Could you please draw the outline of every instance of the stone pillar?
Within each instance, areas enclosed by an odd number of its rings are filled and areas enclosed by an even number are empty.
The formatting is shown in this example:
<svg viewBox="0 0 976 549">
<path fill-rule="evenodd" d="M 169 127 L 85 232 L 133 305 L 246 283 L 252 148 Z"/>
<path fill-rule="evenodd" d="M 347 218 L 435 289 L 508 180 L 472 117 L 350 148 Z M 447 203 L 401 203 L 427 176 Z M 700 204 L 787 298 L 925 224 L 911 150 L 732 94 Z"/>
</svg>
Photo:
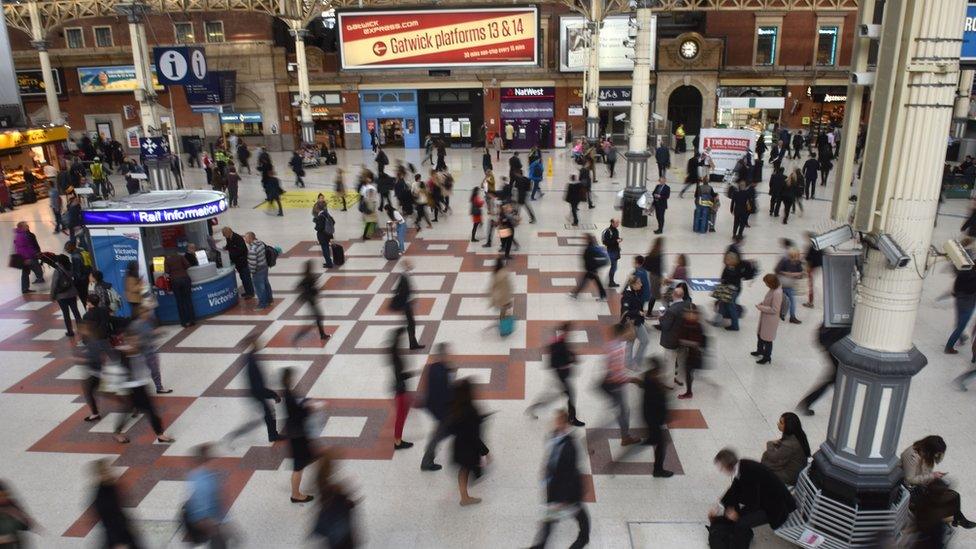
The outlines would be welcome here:
<svg viewBox="0 0 976 549">
<path fill-rule="evenodd" d="M 628 151 L 625 155 L 627 162 L 627 188 L 639 188 L 642 192 L 645 187 L 647 164 L 650 154 L 648 150 L 648 127 L 650 103 L 650 78 L 652 47 L 650 30 L 653 24 L 653 15 L 650 5 L 651 0 L 641 0 L 636 13 L 636 21 L 637 29 L 634 43 L 635 55 L 632 82 L 630 121 L 630 131 Z"/>
<path fill-rule="evenodd" d="M 912 341 L 938 203 L 945 142 L 941 137 L 950 123 L 959 75 L 958 52 L 967 0 L 946 0 L 934 3 L 921 0 L 889 0 L 885 5 L 861 185 L 855 226 L 868 236 L 891 235 L 912 261 L 903 268 L 891 268 L 882 252 L 868 245 L 858 287 L 851 335 L 830 349 L 840 363 L 827 437 L 797 485 L 799 508 L 777 533 L 792 540 L 805 528 L 841 542 L 845 547 L 872 547 L 876 536 L 900 531 L 907 515 L 908 494 L 901 484 L 898 450 L 906 443 L 899 441 L 911 379 L 927 362 Z"/>
<path fill-rule="evenodd" d="M 136 100 L 139 104 L 140 120 L 144 136 L 151 136 L 160 133 L 160 122 L 157 110 L 157 96 L 149 69 L 149 60 L 151 53 L 148 49 L 144 25 L 145 15 L 150 12 L 150 7 L 140 2 L 118 3 L 114 9 L 122 15 L 126 16 L 129 24 L 130 40 L 136 77 L 139 86 L 134 92 Z"/>
<path fill-rule="evenodd" d="M 603 19 L 603 0 L 591 0 L 591 7 L 590 18 L 587 22 L 589 41 L 588 58 L 585 93 L 587 111 L 586 126 L 586 138 L 591 145 L 599 142 L 599 101 L 600 79 L 599 54 L 600 46 L 600 30 Z"/>
<path fill-rule="evenodd" d="M 301 135 L 303 143 L 314 143 L 314 124 L 312 118 L 310 102 L 310 90 L 307 61 L 304 40 L 308 33 L 307 29 L 294 26 L 289 31 L 295 39 L 297 72 L 298 76 Z M 299 21 L 293 25 L 300 25 Z"/>
<path fill-rule="evenodd" d="M 976 71 L 969 69 L 969 70 L 961 70 L 953 113 L 953 120 L 950 134 L 956 138 L 963 138 L 965 135 L 965 130 L 969 115 L 971 99 L 971 92 Z"/>
<path fill-rule="evenodd" d="M 53 124 L 60 124 L 64 122 L 57 96 L 56 83 L 52 73 L 50 59 L 47 49 L 49 44 L 45 39 L 45 34 L 41 22 L 37 1 L 30 1 L 28 5 L 31 25 L 32 45 L 38 52 L 42 75 L 45 87 L 45 94 L 49 118 L 49 122 Z"/>
</svg>

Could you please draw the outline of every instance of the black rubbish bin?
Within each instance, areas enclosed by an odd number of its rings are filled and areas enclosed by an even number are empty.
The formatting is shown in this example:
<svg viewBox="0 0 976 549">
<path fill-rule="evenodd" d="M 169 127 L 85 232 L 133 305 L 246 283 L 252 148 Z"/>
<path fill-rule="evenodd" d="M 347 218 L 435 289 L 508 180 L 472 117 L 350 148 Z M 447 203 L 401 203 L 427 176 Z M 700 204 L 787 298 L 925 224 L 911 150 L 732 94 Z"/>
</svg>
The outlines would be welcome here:
<svg viewBox="0 0 976 549">
<path fill-rule="evenodd" d="M 644 210 L 638 204 L 638 200 L 645 194 L 645 189 L 641 187 L 635 187 L 633 188 L 628 188 L 623 191 L 622 212 L 622 217 L 621 221 L 623 226 L 629 228 L 639 228 L 646 227 L 648 222 Z"/>
</svg>

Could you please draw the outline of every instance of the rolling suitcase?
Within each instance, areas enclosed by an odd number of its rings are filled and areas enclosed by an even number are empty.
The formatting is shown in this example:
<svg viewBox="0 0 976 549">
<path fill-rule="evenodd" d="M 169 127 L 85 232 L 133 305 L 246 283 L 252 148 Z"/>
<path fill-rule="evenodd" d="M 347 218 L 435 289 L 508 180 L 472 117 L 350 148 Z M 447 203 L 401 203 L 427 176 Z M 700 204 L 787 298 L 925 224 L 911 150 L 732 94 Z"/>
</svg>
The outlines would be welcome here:
<svg viewBox="0 0 976 549">
<path fill-rule="evenodd" d="M 387 225 L 386 238 L 383 248 L 383 255 L 386 260 L 395 260 L 399 258 L 400 254 L 399 244 L 394 235 L 394 222 L 390 221 Z"/>
<path fill-rule="evenodd" d="M 510 336 L 514 331 L 515 327 L 515 319 L 513 315 L 509 315 L 502 317 L 499 321 L 499 332 L 502 337 Z"/>
<path fill-rule="evenodd" d="M 344 250 L 342 246 L 337 243 L 333 242 L 330 244 L 331 248 L 331 253 L 334 265 L 338 267 L 343 265 L 345 261 L 344 254 Z"/>
</svg>

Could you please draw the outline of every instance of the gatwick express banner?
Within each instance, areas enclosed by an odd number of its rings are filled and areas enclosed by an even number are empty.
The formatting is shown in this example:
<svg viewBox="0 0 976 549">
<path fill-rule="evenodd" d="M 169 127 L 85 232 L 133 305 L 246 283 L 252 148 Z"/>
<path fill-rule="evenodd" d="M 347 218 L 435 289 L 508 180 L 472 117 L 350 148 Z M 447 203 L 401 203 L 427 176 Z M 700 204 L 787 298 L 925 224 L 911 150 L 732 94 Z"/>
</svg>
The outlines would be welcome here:
<svg viewBox="0 0 976 549">
<path fill-rule="evenodd" d="M 463 66 L 538 66 L 539 32 L 538 10 L 536 6 L 513 6 L 502 8 L 403 10 L 387 11 L 350 11 L 338 13 L 341 65 L 344 70 L 387 68 L 421 68 Z"/>
</svg>

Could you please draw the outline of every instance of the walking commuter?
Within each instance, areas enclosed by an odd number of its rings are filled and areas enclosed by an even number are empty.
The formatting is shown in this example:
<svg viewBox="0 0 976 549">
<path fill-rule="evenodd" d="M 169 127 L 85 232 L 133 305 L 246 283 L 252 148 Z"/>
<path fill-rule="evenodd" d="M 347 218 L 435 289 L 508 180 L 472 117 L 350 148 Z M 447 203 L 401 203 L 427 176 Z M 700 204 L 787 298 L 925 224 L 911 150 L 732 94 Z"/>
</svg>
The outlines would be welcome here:
<svg viewBox="0 0 976 549">
<path fill-rule="evenodd" d="M 796 315 L 797 297 L 797 291 L 805 278 L 805 273 L 799 250 L 791 247 L 788 251 L 785 257 L 781 258 L 776 267 L 775 272 L 778 277 L 783 293 L 784 299 L 788 300 L 789 304 L 788 308 L 790 317 L 789 322 L 793 324 L 802 324 Z M 781 320 L 785 320 L 786 311 L 784 310 L 779 312 Z"/>
<path fill-rule="evenodd" d="M 685 392 L 676 398 L 683 400 L 693 398 L 693 390 L 694 372 L 704 367 L 704 352 L 707 345 L 707 339 L 702 326 L 698 309 L 695 305 L 690 304 L 683 310 L 683 316 L 677 329 L 677 335 L 679 347 L 678 353 L 682 360 L 685 374 Z M 675 288 L 675 293 L 684 292 L 684 287 Z"/>
<path fill-rule="evenodd" d="M 250 335 L 244 340 L 245 348 L 245 367 L 248 383 L 248 394 L 261 408 L 269 442 L 275 442 L 284 438 L 278 432 L 274 405 L 269 403 L 269 399 L 276 404 L 281 402 L 281 397 L 267 387 L 265 376 L 260 363 L 258 339 L 256 335 Z"/>
<path fill-rule="evenodd" d="M 535 214 L 531 206 L 528 202 L 532 183 L 529 179 L 522 175 L 521 170 L 517 171 L 512 179 L 512 182 L 516 190 L 516 199 L 517 207 L 516 214 L 520 214 L 523 208 L 529 212 L 529 223 L 535 223 L 536 219 Z"/>
<path fill-rule="evenodd" d="M 362 236 L 362 240 L 369 240 L 375 233 L 377 228 L 379 204 L 376 190 L 372 188 L 367 188 L 360 200 L 359 210 L 362 215 L 364 226 Z"/>
<path fill-rule="evenodd" d="M 319 279 L 319 275 L 314 272 L 311 259 L 305 262 L 304 270 L 301 278 L 296 286 L 296 290 L 298 294 L 297 302 L 299 307 L 306 306 L 311 310 L 319 337 L 321 341 L 326 341 L 330 337 L 325 331 L 323 325 L 323 316 L 318 306 Z M 292 339 L 292 344 L 296 343 L 311 329 L 310 325 L 306 324 L 294 332 Z"/>
<path fill-rule="evenodd" d="M 107 457 L 91 462 L 90 469 L 95 485 L 95 493 L 92 504 L 94 512 L 104 531 L 103 547 L 137 549 L 142 546 L 131 525 L 128 514 L 123 505 L 123 498 L 118 485 L 117 478 L 110 466 L 110 461 Z"/>
<path fill-rule="evenodd" d="M 377 166 L 377 176 L 382 177 L 385 173 L 385 169 L 388 164 L 389 166 L 389 159 L 382 147 L 377 147 L 375 158 L 375 162 Z"/>
<path fill-rule="evenodd" d="M 781 193 L 780 199 L 783 207 L 783 215 L 782 224 L 788 224 L 789 215 L 796 206 L 799 198 L 802 198 L 802 189 L 800 186 L 803 182 L 796 178 L 795 174 L 791 174 L 785 180 Z"/>
<path fill-rule="evenodd" d="M 683 198 L 684 194 L 690 187 L 699 185 L 701 179 L 700 175 L 701 159 L 697 153 L 689 157 L 686 166 L 686 176 L 683 187 L 679 193 L 679 198 Z M 665 179 L 662 175 L 662 180 Z"/>
<path fill-rule="evenodd" d="M 745 181 L 740 181 L 737 187 L 730 187 L 730 209 L 734 219 L 733 226 L 733 237 L 742 237 L 744 233 L 744 229 L 748 226 L 748 219 L 750 214 L 754 211 L 755 193 L 755 188 Z"/>
<path fill-rule="evenodd" d="M 192 299 L 192 283 L 188 271 L 191 265 L 184 255 L 172 252 L 166 256 L 164 264 L 165 273 L 169 278 L 171 287 L 176 303 L 181 326 L 186 327 L 195 325 L 195 314 Z"/>
<path fill-rule="evenodd" d="M 652 207 L 654 210 L 658 226 L 653 234 L 662 234 L 665 222 L 665 214 L 668 207 L 668 202 L 670 195 L 670 187 L 667 183 L 666 178 L 662 177 L 652 191 L 652 198 L 653 196 Z"/>
<path fill-rule="evenodd" d="M 612 141 L 608 139 L 605 149 L 605 155 L 608 172 L 610 178 L 613 179 L 616 164 L 619 157 L 619 151 Z"/>
<path fill-rule="evenodd" d="M 251 175 L 252 173 L 249 161 L 251 154 L 246 144 L 242 140 L 237 144 L 236 153 L 241 172 L 246 169 L 248 174 Z"/>
<path fill-rule="evenodd" d="M 528 171 L 528 176 L 532 183 L 531 190 L 529 196 L 530 200 L 536 200 L 536 197 L 544 197 L 545 193 L 541 191 L 540 186 L 544 176 L 544 169 L 541 160 L 541 156 L 531 161 Z"/>
<path fill-rule="evenodd" d="M 253 298 L 255 294 L 250 270 L 248 266 L 248 246 L 243 237 L 235 232 L 229 227 L 224 226 L 221 231 L 225 241 L 225 249 L 228 253 L 230 261 L 233 265 L 241 281 L 243 288 L 242 299 L 248 299 Z"/>
<path fill-rule="evenodd" d="M 518 155 L 518 151 L 513 151 L 513 153 L 509 160 L 509 179 L 514 181 L 516 174 L 521 173 L 523 166 L 520 158 Z"/>
<path fill-rule="evenodd" d="M 449 435 L 448 415 L 452 401 L 452 389 L 454 370 L 450 363 L 451 350 L 449 344 L 441 342 L 435 348 L 435 354 L 431 363 L 427 366 L 426 377 L 427 382 L 424 399 L 424 407 L 430 414 L 435 423 L 425 448 L 421 464 L 421 471 L 437 471 L 443 467 L 435 462 L 437 446 L 445 438 Z"/>
<path fill-rule="evenodd" d="M 798 130 L 792 137 L 792 159 L 800 159 L 800 153 L 804 145 L 805 141 L 802 130 Z"/>
<path fill-rule="evenodd" d="M 668 388 L 660 379 L 665 366 L 656 358 L 652 358 L 648 361 L 649 367 L 640 377 L 630 380 L 643 389 L 641 408 L 642 416 L 648 431 L 648 436 L 640 442 L 644 446 L 654 446 L 654 460 L 652 476 L 660 478 L 670 478 L 675 474 L 664 467 L 668 444 L 666 434 L 666 430 L 669 412 L 667 392 Z"/>
<path fill-rule="evenodd" d="M 678 379 L 678 370 L 680 359 L 680 342 L 679 337 L 686 310 L 693 305 L 684 299 L 684 287 L 676 287 L 673 292 L 673 303 L 666 308 L 660 319 L 660 344 L 662 348 L 667 350 L 667 362 L 674 365 L 674 372 L 673 381 L 677 387 L 685 384 Z"/>
<path fill-rule="evenodd" d="M 461 379 L 456 383 L 449 418 L 449 429 L 454 437 L 452 452 L 453 462 L 459 467 L 458 482 L 461 506 L 468 506 L 480 503 L 481 499 L 470 496 L 468 490 L 469 479 L 472 473 L 478 478 L 482 475 L 482 460 L 490 453 L 482 438 L 482 424 L 484 418 L 474 403 L 474 389 L 469 379 Z"/>
<path fill-rule="evenodd" d="M 959 341 L 965 342 L 964 331 L 976 307 L 976 270 L 960 270 L 955 272 L 955 278 L 952 289 L 952 294 L 955 300 L 955 328 L 950 334 L 944 348 L 945 354 L 958 354 L 959 351 L 954 348 Z"/>
<path fill-rule="evenodd" d="M 615 281 L 614 277 L 617 270 L 617 265 L 620 258 L 620 244 L 622 240 L 619 233 L 619 220 L 612 218 L 609 225 L 601 235 L 601 240 L 610 262 L 610 268 L 608 274 L 608 288 L 614 288 L 619 286 Z"/>
<path fill-rule="evenodd" d="M 583 504 L 583 495 L 582 476 L 579 469 L 579 451 L 576 439 L 572 436 L 570 418 L 566 411 L 558 410 L 555 414 L 553 422 L 553 430 L 546 444 L 546 454 L 543 469 L 543 476 L 546 493 L 546 513 L 531 549 L 544 549 L 554 525 L 562 518 L 571 514 L 579 525 L 579 533 L 569 549 L 581 549 L 589 543 L 590 522 L 589 517 Z"/>
<path fill-rule="evenodd" d="M 757 349 L 751 355 L 759 358 L 756 364 L 766 364 L 770 362 L 772 349 L 780 319 L 779 317 L 783 299 L 783 294 L 778 277 L 774 274 L 766 274 L 762 279 L 768 289 L 763 301 L 755 306 L 760 312 L 757 342 Z"/>
<path fill-rule="evenodd" d="M 340 199 L 342 203 L 342 211 L 348 211 L 346 192 L 346 187 L 344 181 L 344 170 L 341 168 L 337 168 L 336 175 L 334 181 L 334 190 L 336 197 Z"/>
<path fill-rule="evenodd" d="M 291 489 L 290 502 L 295 503 L 305 503 L 314 500 L 313 495 L 306 495 L 301 492 L 301 483 L 303 471 L 311 462 L 314 458 L 307 432 L 307 425 L 308 417 L 312 411 L 304 399 L 294 393 L 293 373 L 291 368 L 285 368 L 281 370 L 280 379 L 283 390 L 283 398 L 287 415 L 285 423 L 285 435 L 289 440 L 290 456 L 292 460 Z"/>
<path fill-rule="evenodd" d="M 280 181 L 274 174 L 274 170 L 269 170 L 262 175 L 262 187 L 265 193 L 265 201 L 268 207 L 268 212 L 271 213 L 275 204 L 277 204 L 278 208 L 277 216 L 283 216 L 283 212 L 281 198 L 283 191 L 281 187 Z"/>
<path fill-rule="evenodd" d="M 641 442 L 638 438 L 631 436 L 629 429 L 629 410 L 626 395 L 626 387 L 630 380 L 626 370 L 626 344 L 623 338 L 625 328 L 619 323 L 613 325 L 611 339 L 605 344 L 605 374 L 600 387 L 609 398 L 616 410 L 616 417 L 621 439 L 621 446 L 628 446 Z"/>
<path fill-rule="evenodd" d="M 493 166 L 490 152 L 487 146 L 483 149 L 482 160 L 482 166 L 483 172 L 487 173 L 488 171 L 492 170 Z"/>
<path fill-rule="evenodd" d="M 815 199 L 815 191 L 817 184 L 817 179 L 820 168 L 820 164 L 816 157 L 816 153 L 811 151 L 810 156 L 805 162 L 802 167 L 802 171 L 804 179 L 804 195 L 806 199 Z"/>
<path fill-rule="evenodd" d="M 730 320 L 730 325 L 724 328 L 728 331 L 739 331 L 740 307 L 737 302 L 738 297 L 741 292 L 742 281 L 745 277 L 747 264 L 738 253 L 728 252 L 723 257 L 723 270 L 720 276 L 720 284 L 712 294 L 717 300 L 718 310 L 712 325 L 718 326 L 723 323 L 726 317 Z"/>
<path fill-rule="evenodd" d="M 850 326 L 828 327 L 821 325 L 818 330 L 817 343 L 830 362 L 831 367 L 818 383 L 797 405 L 797 410 L 808 416 L 814 415 L 813 404 L 835 383 L 839 362 L 830 350 L 832 346 L 849 335 L 851 331 Z"/>
<path fill-rule="evenodd" d="M 226 183 L 229 207 L 238 207 L 239 201 L 239 189 L 240 177 L 235 167 L 232 164 L 228 169 L 228 173 L 226 179 Z"/>
<path fill-rule="evenodd" d="M 195 452 L 196 464 L 186 477 L 190 494 L 184 506 L 184 512 L 188 533 L 193 543 L 198 544 L 207 543 L 211 549 L 225 549 L 228 545 L 229 532 L 226 524 L 227 506 L 223 500 L 223 475 L 217 472 L 211 465 L 212 455 L 212 447 L 205 443 L 197 447 Z"/>
<path fill-rule="evenodd" d="M 138 340 L 136 334 L 128 333 L 125 337 L 125 344 L 118 350 L 125 376 L 122 387 L 128 390 L 128 410 L 124 413 L 120 414 L 115 426 L 113 437 L 117 443 L 129 443 L 129 438 L 121 433 L 132 413 L 138 411 L 145 413 L 156 436 L 156 441 L 162 443 L 171 443 L 176 440 L 165 434 L 161 418 L 146 388 L 150 384 L 149 373 L 144 354 L 138 346 Z M 93 295 L 90 299 L 96 299 Z"/>
<path fill-rule="evenodd" d="M 668 169 L 671 163 L 670 152 L 669 148 L 665 146 L 662 141 L 655 150 L 655 159 L 658 171 L 659 178 L 665 178 Z"/>
<path fill-rule="evenodd" d="M 782 167 L 774 167 L 773 173 L 770 178 L 769 183 L 769 192 L 770 198 L 769 215 L 775 217 L 779 217 L 787 180 Z"/>
<path fill-rule="evenodd" d="M 335 478 L 335 466 L 338 457 L 336 452 L 327 449 L 323 451 L 316 461 L 317 466 L 315 478 L 317 490 L 319 494 L 319 510 L 312 533 L 317 537 L 324 538 L 330 549 L 354 549 L 359 546 L 353 511 L 358 502 L 353 499 L 348 489 L 340 481 Z"/>
<path fill-rule="evenodd" d="M 486 202 L 481 198 L 480 193 L 481 189 L 478 187 L 473 187 L 469 199 L 470 209 L 470 213 L 472 221 L 472 225 L 470 241 L 473 242 L 477 242 L 477 232 L 482 223 L 482 209 Z"/>
<path fill-rule="evenodd" d="M 57 303 L 61 311 L 66 330 L 65 335 L 70 338 L 75 336 L 70 316 L 74 315 L 75 322 L 82 323 L 81 316 L 77 304 L 78 293 L 71 276 L 71 262 L 67 255 L 62 254 L 57 256 L 55 269 L 52 276 L 50 292 L 51 300 Z"/>
<path fill-rule="evenodd" d="M 570 215 L 573 227 L 577 227 L 579 224 L 578 212 L 579 204 L 585 200 L 586 190 L 581 182 L 577 179 L 576 175 L 570 175 L 570 179 L 565 192 L 565 200 L 570 206 Z"/>
<path fill-rule="evenodd" d="M 833 169 L 833 164 L 829 156 L 821 155 L 819 162 L 820 173 L 821 179 L 821 186 L 825 186 L 831 170 Z"/>
<path fill-rule="evenodd" d="M 579 427 L 586 425 L 578 419 L 576 407 L 575 391 L 569 379 L 573 376 L 573 365 L 577 363 L 577 358 L 570 345 L 567 338 L 572 329 L 572 322 L 566 322 L 556 327 L 553 339 L 548 348 L 549 366 L 555 375 L 559 384 L 560 392 L 566 396 L 567 400 L 568 420 L 571 425 Z M 533 401 L 527 408 L 525 413 L 536 419 L 535 411 L 549 401 L 543 395 Z"/>
<path fill-rule="evenodd" d="M 288 164 L 295 175 L 295 186 L 303 188 L 305 187 L 304 178 L 305 174 L 304 165 L 304 160 L 298 151 L 294 151 Z"/>
<path fill-rule="evenodd" d="M 414 375 L 412 372 L 407 371 L 400 350 L 401 340 L 406 328 L 400 326 L 391 332 L 389 351 L 393 375 L 393 386 L 395 411 L 394 432 L 394 450 L 410 449 L 413 443 L 402 440 L 403 427 L 410 409 L 411 399 L 406 389 L 406 380 Z"/>
<path fill-rule="evenodd" d="M 580 167 L 578 178 L 585 191 L 585 196 L 589 209 L 595 209 L 592 198 L 593 198 L 592 185 L 595 181 L 593 176 L 594 170 L 594 162 L 591 157 L 587 157 L 584 166 Z"/>
<path fill-rule="evenodd" d="M 409 259 L 402 262 L 403 269 L 396 286 L 389 306 L 391 310 L 404 313 L 406 324 L 406 329 L 408 337 L 410 350 L 418 350 L 426 347 L 419 343 L 416 336 L 416 324 L 414 318 L 412 299 L 412 286 L 410 273 L 413 269 L 413 264 Z"/>
<path fill-rule="evenodd" d="M 267 245 L 256 237 L 253 232 L 249 232 L 244 235 L 244 239 L 247 245 L 247 262 L 258 303 L 255 309 L 260 310 L 267 308 L 273 303 L 273 292 L 269 280 L 269 266 L 267 260 Z"/>
<path fill-rule="evenodd" d="M 138 351 L 142 356 L 154 386 L 156 394 L 164 394 L 173 393 L 172 389 L 164 388 L 161 378 L 160 360 L 158 351 L 157 330 L 157 323 L 153 309 L 141 306 L 133 315 L 129 327 L 134 336 Z"/>
<path fill-rule="evenodd" d="M 626 351 L 626 364 L 628 368 L 635 370 L 642 364 L 649 344 L 649 338 L 646 328 L 641 297 L 642 283 L 636 276 L 631 276 L 625 283 L 625 289 L 622 293 L 620 302 L 621 316 L 620 323 L 627 325 L 633 330 L 633 338 L 627 340 Z M 634 352 L 635 340 L 638 344 L 636 354 Z"/>
<path fill-rule="evenodd" d="M 498 235 L 501 242 L 501 250 L 506 260 L 511 258 L 511 249 L 513 245 L 517 245 L 515 241 L 514 231 L 519 222 L 519 218 L 511 203 L 504 203 L 501 208 L 497 224 Z"/>
<path fill-rule="evenodd" d="M 83 419 L 87 422 L 92 422 L 101 419 L 95 396 L 96 391 L 101 383 L 102 368 L 108 359 L 115 359 L 115 352 L 110 345 L 109 338 L 114 332 L 111 319 L 107 308 L 101 307 L 97 296 L 89 296 L 86 311 L 79 326 L 80 333 L 84 344 L 84 358 L 87 375 L 82 381 L 82 393 L 91 413 Z"/>
<path fill-rule="evenodd" d="M 507 267 L 504 259 L 500 257 L 496 260 L 491 276 L 491 283 L 489 292 L 490 298 L 490 306 L 498 310 L 500 322 L 511 314 L 514 302 L 514 292 L 511 272 Z"/>
<path fill-rule="evenodd" d="M 599 300 L 605 300 L 607 295 L 597 273 L 599 269 L 609 264 L 610 260 L 598 246 L 595 238 L 592 234 L 586 233 L 587 244 L 582 255 L 582 259 L 585 273 L 581 276 L 577 287 L 569 294 L 574 300 L 585 287 L 588 280 L 592 280 L 596 285 L 599 292 Z"/>
</svg>

